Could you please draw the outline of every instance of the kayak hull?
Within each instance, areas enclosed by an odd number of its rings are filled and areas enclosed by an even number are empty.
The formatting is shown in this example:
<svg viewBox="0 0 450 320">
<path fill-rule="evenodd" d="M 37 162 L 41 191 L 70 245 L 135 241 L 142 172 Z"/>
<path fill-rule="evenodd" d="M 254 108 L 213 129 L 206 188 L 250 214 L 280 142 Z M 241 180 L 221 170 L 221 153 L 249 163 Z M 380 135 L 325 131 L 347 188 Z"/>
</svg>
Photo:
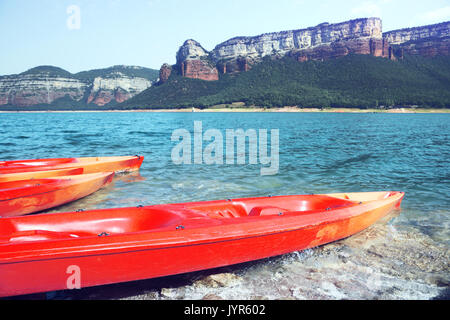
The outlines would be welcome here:
<svg viewBox="0 0 450 320">
<path fill-rule="evenodd" d="M 123 157 L 99 157 L 77 158 L 42 159 L 30 160 L 4 161 L 0 163 L 0 179 L 4 173 L 5 174 L 30 172 L 67 169 L 82 168 L 84 174 L 104 172 L 130 172 L 139 170 L 143 162 L 144 158 L 143 156 L 125 156 Z"/>
<path fill-rule="evenodd" d="M 38 171 L 24 172 L 18 173 L 0 174 L 0 183 L 6 182 L 17 181 L 37 179 L 67 176 L 74 175 L 78 175 L 83 173 L 83 168 L 74 168 L 72 169 L 64 169 L 56 170 Z"/>
<path fill-rule="evenodd" d="M 207 221 L 201 216 L 168 222 L 158 221 L 164 226 L 152 232 L 138 232 L 134 223 L 129 225 L 127 230 L 136 232 L 127 232 L 117 235 L 107 233 L 113 230 L 121 231 L 120 223 L 104 228 L 107 232 L 88 239 L 73 239 L 70 248 L 66 245 L 58 248 L 57 242 L 47 241 L 33 242 L 22 242 L 0 241 L 0 296 L 9 296 L 48 291 L 79 288 L 165 276 L 219 267 L 271 257 L 318 246 L 350 236 L 363 230 L 399 206 L 403 198 L 403 193 L 395 193 L 385 199 L 365 202 L 344 208 L 332 209 L 321 212 L 317 210 L 308 210 L 301 212 L 252 216 L 248 215 L 232 218 L 213 218 L 220 221 Z M 127 209 L 129 216 L 134 214 L 141 219 L 145 213 L 150 214 L 150 210 L 169 210 L 182 212 L 186 205 L 161 206 Z M 108 213 L 108 209 L 87 213 L 95 220 Z M 195 206 L 209 206 L 211 202 L 191 204 Z M 123 213 L 117 211 L 115 218 L 120 222 Z M 93 227 L 96 223 L 85 229 L 96 232 L 101 231 Z M 240 198 L 231 202 L 237 203 L 246 201 Z M 17 226 L 24 222 L 8 221 Z M 35 226 L 41 223 L 36 220 L 30 224 Z M 223 202 L 215 204 L 223 206 Z M 58 219 L 66 219 L 61 215 Z"/>
<path fill-rule="evenodd" d="M 85 197 L 97 191 L 101 188 L 109 184 L 113 179 L 114 173 L 110 172 L 106 173 L 101 173 L 70 176 L 54 178 L 32 180 L 28 180 L 0 183 L 0 217 L 10 217 L 23 215 L 38 212 L 62 205 Z"/>
</svg>

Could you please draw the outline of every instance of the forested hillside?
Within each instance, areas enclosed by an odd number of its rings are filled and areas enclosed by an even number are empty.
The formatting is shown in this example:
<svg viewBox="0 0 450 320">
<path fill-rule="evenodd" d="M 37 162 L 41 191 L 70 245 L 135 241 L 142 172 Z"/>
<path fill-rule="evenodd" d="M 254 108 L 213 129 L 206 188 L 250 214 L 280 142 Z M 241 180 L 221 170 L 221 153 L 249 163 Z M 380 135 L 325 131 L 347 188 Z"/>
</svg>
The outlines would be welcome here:
<svg viewBox="0 0 450 320">
<path fill-rule="evenodd" d="M 152 108 L 204 107 L 235 102 L 243 102 L 248 106 L 275 107 L 286 106 L 313 107 L 358 107 L 362 108 L 377 107 L 414 106 L 439 108 L 450 107 L 450 57 L 444 56 L 429 58 L 418 56 L 405 56 L 403 60 L 396 61 L 365 55 L 351 55 L 340 58 L 324 61 L 309 61 L 300 63 L 288 57 L 277 60 L 266 58 L 247 72 L 220 75 L 219 81 L 206 81 L 181 77 L 175 66 L 168 82 L 161 85 L 153 86 L 117 107 L 127 109 Z"/>
</svg>

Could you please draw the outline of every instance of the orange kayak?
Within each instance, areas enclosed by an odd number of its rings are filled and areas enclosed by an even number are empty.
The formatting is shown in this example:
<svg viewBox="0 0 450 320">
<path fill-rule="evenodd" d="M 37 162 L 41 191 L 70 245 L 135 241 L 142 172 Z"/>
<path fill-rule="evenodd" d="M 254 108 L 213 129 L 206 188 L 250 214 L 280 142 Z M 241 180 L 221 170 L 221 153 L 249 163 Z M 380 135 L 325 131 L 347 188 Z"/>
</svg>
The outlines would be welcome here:
<svg viewBox="0 0 450 320">
<path fill-rule="evenodd" d="M 78 175 L 83 173 L 83 168 L 75 168 L 73 169 L 66 169 L 54 170 L 40 171 L 22 172 L 18 173 L 0 174 L 0 183 L 7 182 L 25 180 L 41 179 L 43 178 L 58 177 L 74 175 Z"/>
<path fill-rule="evenodd" d="M 0 219 L 0 297 L 93 286 L 152 278 L 230 265 L 288 253 L 318 246 L 350 236 L 368 227 L 400 205 L 405 193 L 399 192 L 362 193 L 286 196 L 173 204 L 139 207 L 37 215 Z"/>
<path fill-rule="evenodd" d="M 103 172 L 122 172 L 137 171 L 141 167 L 144 157 L 142 156 L 125 156 L 123 157 L 99 157 L 77 158 L 40 159 L 32 160 L 24 160 L 4 161 L 0 162 L 0 177 L 4 174 L 18 173 L 42 171 L 79 168 L 82 168 L 84 174 Z"/>
<path fill-rule="evenodd" d="M 114 175 L 113 171 L 108 173 L 100 173 L 70 176 L 53 178 L 15 181 L 0 183 L 0 217 L 9 217 L 30 214 L 51 208 L 80 199 L 95 192 L 108 184 L 112 181 Z"/>
</svg>

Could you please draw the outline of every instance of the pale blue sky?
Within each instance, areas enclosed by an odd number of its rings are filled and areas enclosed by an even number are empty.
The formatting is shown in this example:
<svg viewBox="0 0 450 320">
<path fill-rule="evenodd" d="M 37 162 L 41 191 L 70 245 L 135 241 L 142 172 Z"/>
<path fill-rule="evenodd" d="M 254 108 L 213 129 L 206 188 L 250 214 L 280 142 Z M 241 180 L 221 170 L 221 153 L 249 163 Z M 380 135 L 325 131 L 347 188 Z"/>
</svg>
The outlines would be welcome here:
<svg viewBox="0 0 450 320">
<path fill-rule="evenodd" d="M 409 0 L 345 0 L 341 1 L 321 0 L 277 0 L 271 1 L 255 0 L 93 0 L 0 0 L 0 75 L 18 73 L 39 65 L 55 65 L 74 73 L 80 71 L 120 64 L 136 65 L 158 69 L 164 62 L 175 63 L 175 54 L 181 44 L 187 39 L 192 38 L 200 42 L 207 50 L 232 37 L 257 35 L 262 33 L 310 27 L 323 22 L 334 23 L 361 17 L 377 16 L 382 18 L 384 31 L 441 22 L 450 20 L 450 0 L 429 0 L 425 1 Z M 78 29 L 73 11 L 67 11 L 72 4 L 80 8 L 80 24 Z M 68 20 L 76 28 L 69 29 Z"/>
</svg>

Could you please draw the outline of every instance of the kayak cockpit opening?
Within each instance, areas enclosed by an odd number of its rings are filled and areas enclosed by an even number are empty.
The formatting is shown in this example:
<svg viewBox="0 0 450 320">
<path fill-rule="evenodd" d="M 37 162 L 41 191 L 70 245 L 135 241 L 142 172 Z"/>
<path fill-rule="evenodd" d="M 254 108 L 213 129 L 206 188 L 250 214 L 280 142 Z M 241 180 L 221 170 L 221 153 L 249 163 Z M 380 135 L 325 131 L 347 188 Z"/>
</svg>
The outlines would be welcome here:
<svg viewBox="0 0 450 320">
<path fill-rule="evenodd" d="M 369 202 L 373 201 L 384 200 L 400 193 L 402 192 L 392 191 L 387 192 L 383 191 L 381 192 L 377 192 L 349 193 L 343 193 L 329 194 L 329 196 L 336 198 L 343 199 L 347 199 L 356 202 Z"/>
<path fill-rule="evenodd" d="M 186 207 L 197 212 L 203 212 L 208 216 L 214 218 L 230 218 L 253 217 L 283 214 L 289 212 L 293 212 L 302 213 L 316 211 L 328 211 L 334 209 L 353 206 L 358 204 L 358 202 L 346 199 L 342 199 L 323 195 L 307 195 L 303 196 L 288 196 L 261 198 L 255 198 L 246 200 L 242 199 L 229 201 L 213 202 L 202 204 L 196 204 Z"/>
<path fill-rule="evenodd" d="M 19 217 L 12 219 L 0 219 L 0 244 L 4 243 L 45 240 L 54 240 L 71 239 L 87 237 L 96 237 L 100 235 L 113 235 L 129 233 L 144 232 L 160 230 L 166 228 L 171 228 L 185 220 L 185 215 L 181 212 L 174 212 L 160 209 L 155 207 L 113 209 L 97 210 L 89 212 L 75 212 L 59 214 L 34 215 Z"/>
<path fill-rule="evenodd" d="M 241 218 L 245 221 L 265 216 L 288 216 L 332 213 L 336 210 L 352 207 L 375 200 L 382 200 L 392 196 L 397 196 L 396 192 L 380 192 L 366 195 L 352 194 L 320 195 L 286 196 L 215 201 L 141 207 L 97 210 L 86 212 L 75 212 L 17 217 L 13 219 L 0 219 L 0 244 L 33 241 L 78 239 L 88 237 L 106 237 L 130 233 L 148 232 L 179 231 L 192 228 L 208 227 L 227 223 L 238 222 Z"/>
</svg>

